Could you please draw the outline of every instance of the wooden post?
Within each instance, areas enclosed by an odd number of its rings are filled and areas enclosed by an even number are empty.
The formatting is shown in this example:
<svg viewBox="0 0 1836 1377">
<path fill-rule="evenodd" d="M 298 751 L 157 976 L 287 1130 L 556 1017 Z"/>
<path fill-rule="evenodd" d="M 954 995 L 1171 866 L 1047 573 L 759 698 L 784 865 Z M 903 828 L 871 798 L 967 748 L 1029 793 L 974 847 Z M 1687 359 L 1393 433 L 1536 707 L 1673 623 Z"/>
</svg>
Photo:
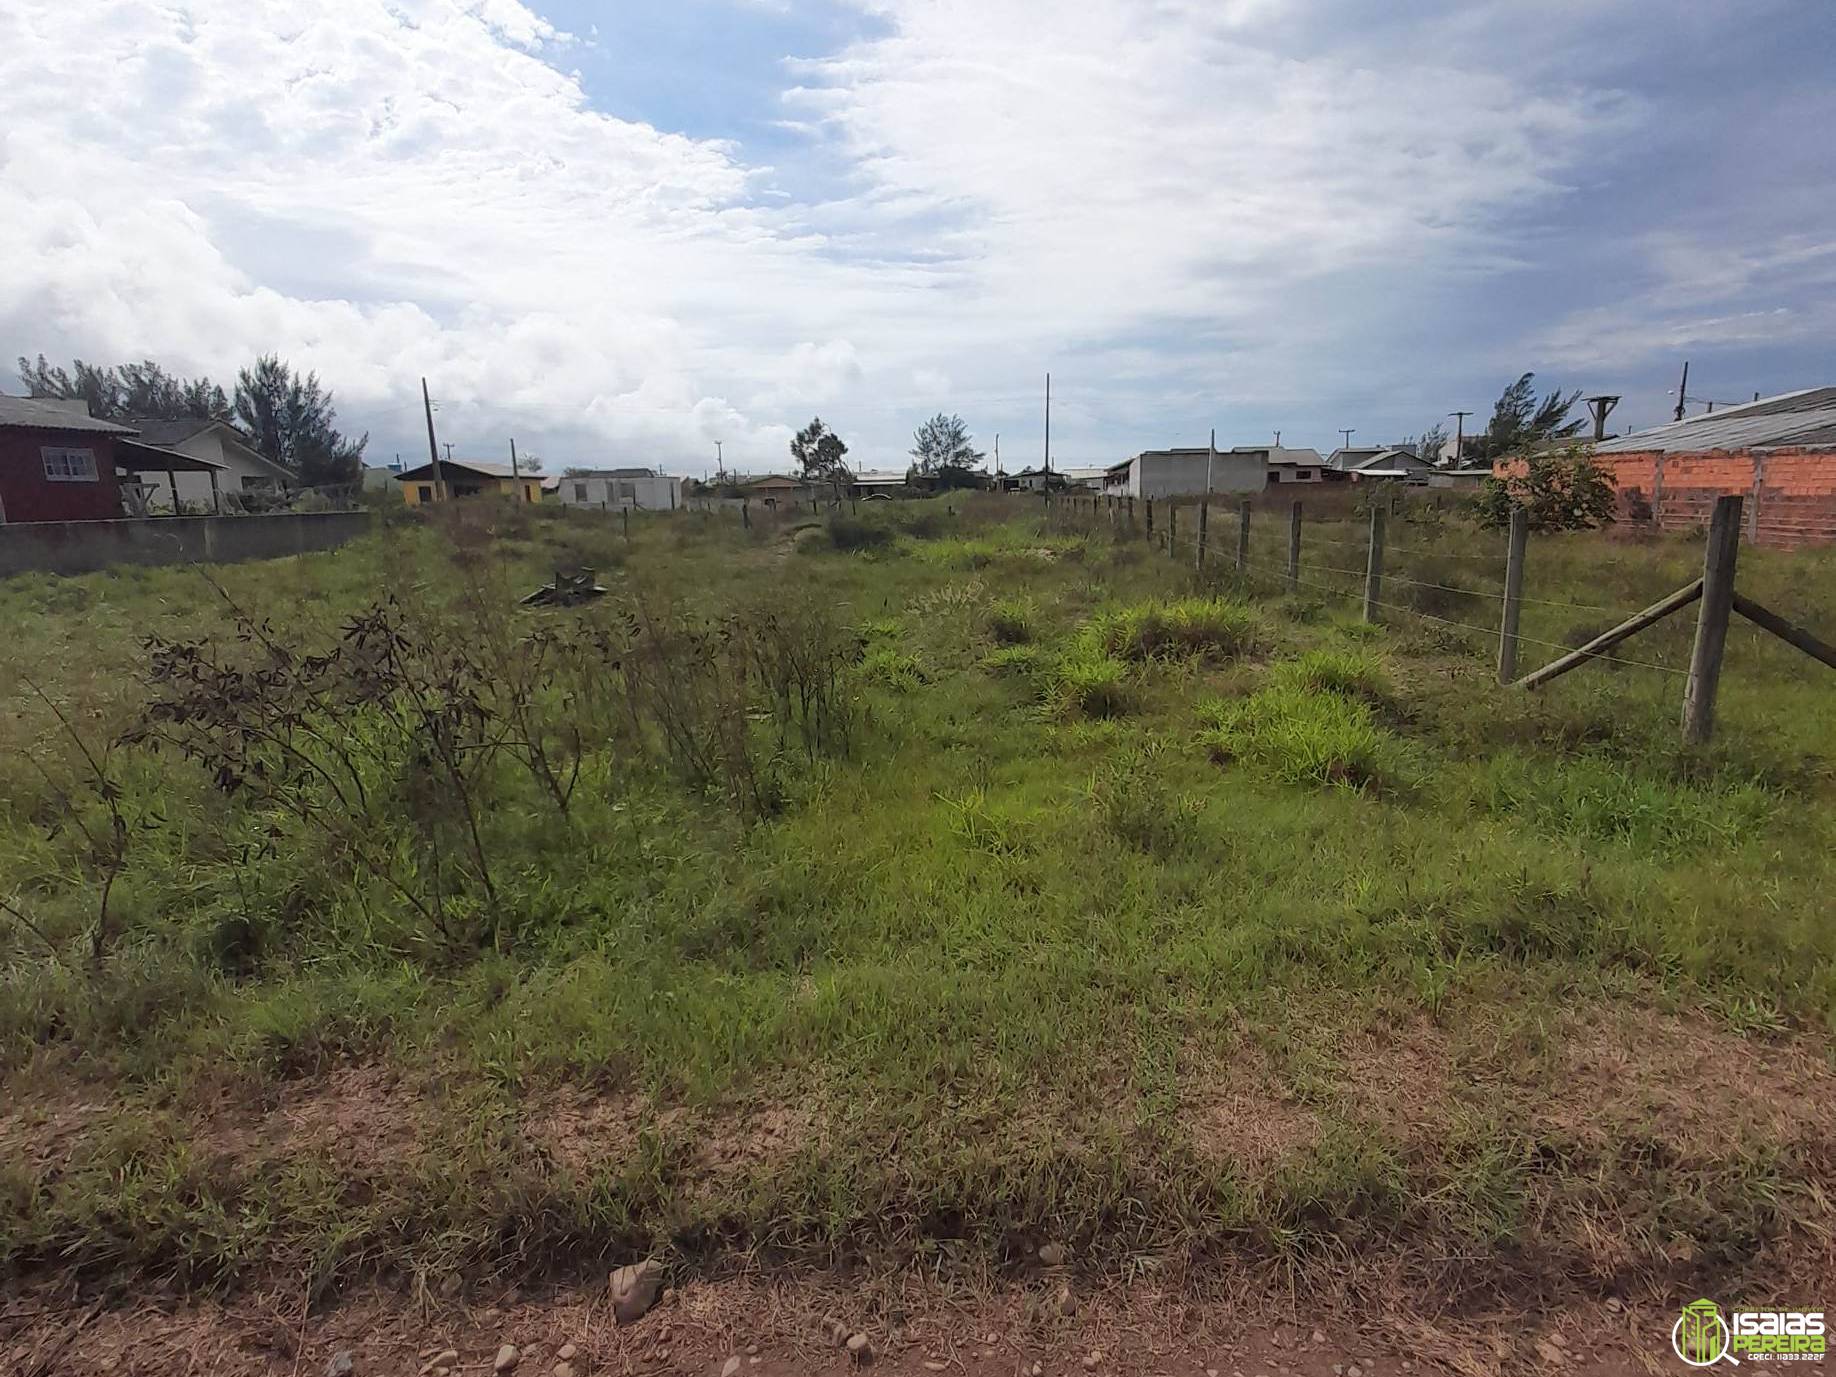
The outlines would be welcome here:
<svg viewBox="0 0 1836 1377">
<path fill-rule="evenodd" d="M 1510 516 L 1505 581 L 1497 664 L 1497 682 L 1503 686 L 1515 681 L 1525 557 L 1527 548 L 1528 514 L 1522 506 L 1513 506 Z"/>
<path fill-rule="evenodd" d="M 1201 502 L 1197 512 L 1198 526 L 1195 560 L 1195 570 L 1202 573 L 1206 555 L 1208 519 L 1208 502 Z"/>
<path fill-rule="evenodd" d="M 1715 704 L 1733 598 L 1743 498 L 1730 495 L 1715 499 L 1705 550 L 1702 597 L 1682 712 L 1682 731 L 1685 744 L 1705 743 L 1713 734 Z"/>
<path fill-rule="evenodd" d="M 1294 501 L 1291 507 L 1286 577 L 1287 591 L 1291 594 L 1298 593 L 1302 521 L 1302 502 Z"/>
<path fill-rule="evenodd" d="M 1127 496 L 1127 514 L 1129 529 L 1131 533 L 1135 530 L 1135 500 L 1133 494 Z"/>
<path fill-rule="evenodd" d="M 213 511 L 217 515 L 222 515 L 222 503 L 218 472 L 214 467 L 209 474 L 211 486 Z"/>
<path fill-rule="evenodd" d="M 1152 497 L 1146 499 L 1145 506 L 1145 537 L 1151 544 L 1154 534 L 1154 507 Z"/>
<path fill-rule="evenodd" d="M 1167 536 L 1170 557 L 1177 558 L 1177 506 L 1170 502 L 1168 507 Z"/>
<path fill-rule="evenodd" d="M 1820 640 L 1807 630 L 1794 624 L 1736 592 L 1732 603 L 1734 611 L 1773 635 L 1832 668 L 1836 668 L 1836 648 Z"/>
<path fill-rule="evenodd" d="M 172 502 L 172 511 L 174 516 L 181 515 L 180 497 L 176 484 L 176 478 L 174 470 L 168 469 L 167 474 Z"/>
<path fill-rule="evenodd" d="M 1246 571 L 1249 551 L 1252 506 L 1250 501 L 1245 500 L 1240 503 L 1239 514 L 1239 524 L 1236 557 L 1236 567 L 1241 572 Z"/>
<path fill-rule="evenodd" d="M 1751 486 L 1750 503 L 1747 513 L 1747 538 L 1752 543 L 1757 543 L 1761 492 L 1763 488 L 1766 458 L 1762 454 L 1752 457 L 1753 473 Z"/>
<path fill-rule="evenodd" d="M 750 519 L 749 504 L 748 500 L 742 499 L 741 511 L 743 528 L 750 531 L 752 523 Z"/>
<path fill-rule="evenodd" d="M 1378 619 L 1378 607 L 1381 597 L 1385 525 L 1385 512 L 1381 506 L 1373 506 L 1371 515 L 1363 609 L 1363 621 L 1374 624 Z"/>
<path fill-rule="evenodd" d="M 630 538 L 629 519 L 629 513 L 630 509 L 627 507 L 621 507 L 621 514 L 623 522 L 624 537 L 628 542 Z"/>
</svg>

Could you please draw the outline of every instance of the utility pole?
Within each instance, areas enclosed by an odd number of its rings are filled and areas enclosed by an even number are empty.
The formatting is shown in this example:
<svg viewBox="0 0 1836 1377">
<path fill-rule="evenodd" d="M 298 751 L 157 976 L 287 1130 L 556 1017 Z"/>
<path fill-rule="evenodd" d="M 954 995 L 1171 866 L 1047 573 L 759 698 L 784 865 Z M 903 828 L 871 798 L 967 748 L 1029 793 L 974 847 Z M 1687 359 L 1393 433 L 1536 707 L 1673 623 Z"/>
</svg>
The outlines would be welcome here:
<svg viewBox="0 0 1836 1377">
<path fill-rule="evenodd" d="M 998 481 L 1002 476 L 1002 472 L 1000 454 L 1000 434 L 997 432 L 994 438 L 994 451 L 996 466 L 996 476 Z M 999 489 L 999 483 L 997 480 L 997 492 Z"/>
<path fill-rule="evenodd" d="M 1277 450 L 1281 447 L 1281 431 L 1278 429 L 1274 431 L 1274 445 Z M 1215 450 L 1215 438 L 1214 437 L 1213 446 Z M 1215 436 L 1215 430 L 1212 434 Z"/>
<path fill-rule="evenodd" d="M 1456 419 L 1456 442 L 1454 454 L 1454 464 L 1459 465 L 1464 463 L 1463 446 L 1464 433 L 1463 428 L 1465 418 L 1473 413 L 1469 411 L 1457 411 L 1449 414 Z"/>
<path fill-rule="evenodd" d="M 512 466 L 513 478 L 520 478 L 520 471 L 518 458 L 514 438 L 511 438 L 509 442 L 510 453 L 512 461 Z"/>
<path fill-rule="evenodd" d="M 449 465 L 453 462 L 451 452 L 454 445 L 450 442 L 441 442 L 446 452 L 446 461 Z"/>
<path fill-rule="evenodd" d="M 1339 432 L 1344 437 L 1343 442 L 1343 448 L 1350 449 L 1350 436 L 1355 433 L 1355 428 L 1340 428 Z"/>
<path fill-rule="evenodd" d="M 1205 492 L 1207 499 L 1212 490 L 1213 468 L 1216 453 L 1215 438 L 1215 427 L 1210 431 L 1210 438 L 1208 444 L 1208 456 Z"/>
<path fill-rule="evenodd" d="M 1674 411 L 1674 420 L 1679 421 L 1684 420 L 1686 405 L 1687 383 L 1689 367 L 1689 362 L 1685 360 L 1682 366 L 1681 378 L 1677 392 L 1678 401 Z"/>
<path fill-rule="evenodd" d="M 425 415 L 434 485 L 434 495 L 436 500 L 444 500 L 445 494 L 440 459 L 432 414 L 432 407 L 426 379 L 422 378 Z"/>
<path fill-rule="evenodd" d="M 1049 490 L 1050 458 L 1050 415 L 1051 393 L 1051 380 L 1049 370 L 1045 376 L 1045 400 L 1044 471 L 1047 476 L 1046 483 Z"/>
</svg>

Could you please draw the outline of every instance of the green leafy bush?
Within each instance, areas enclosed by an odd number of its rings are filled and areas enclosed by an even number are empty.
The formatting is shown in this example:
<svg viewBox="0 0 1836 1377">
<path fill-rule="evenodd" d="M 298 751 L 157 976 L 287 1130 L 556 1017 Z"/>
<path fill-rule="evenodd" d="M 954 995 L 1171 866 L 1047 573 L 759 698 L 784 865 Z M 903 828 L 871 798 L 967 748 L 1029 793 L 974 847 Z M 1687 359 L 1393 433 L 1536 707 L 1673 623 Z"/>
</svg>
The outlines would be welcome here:
<svg viewBox="0 0 1836 1377">
<path fill-rule="evenodd" d="M 1148 602 L 1098 615 L 1086 624 L 1081 634 L 1104 654 L 1135 662 L 1164 658 L 1228 657 L 1245 653 L 1255 646 L 1260 626 L 1254 611 L 1244 604 L 1221 598 L 1189 598 L 1170 603 Z"/>
<path fill-rule="evenodd" d="M 996 641 L 1009 646 L 1030 642 L 1034 637 L 1033 623 L 1035 608 L 1030 600 L 1022 598 L 1004 598 L 996 601 L 990 613 L 990 632 Z"/>
<path fill-rule="evenodd" d="M 1360 647 L 1349 651 L 1316 650 L 1307 652 L 1296 659 L 1283 662 L 1275 671 L 1276 682 L 1290 685 L 1306 690 L 1362 698 L 1374 702 L 1386 701 L 1392 692 L 1388 673 L 1378 655 L 1368 648 Z"/>
<path fill-rule="evenodd" d="M 1503 477 L 1487 478 L 1475 508 L 1482 524 L 1495 528 L 1507 527 L 1513 507 L 1521 507 L 1527 512 L 1530 529 L 1538 531 L 1593 529 L 1614 522 L 1616 501 L 1615 486 L 1584 448 L 1573 444 L 1559 453 L 1535 455 L 1510 462 Z"/>
<path fill-rule="evenodd" d="M 1061 658 L 1054 672 L 1049 689 L 1049 699 L 1059 711 L 1097 717 L 1119 716 L 1127 712 L 1130 705 L 1129 666 L 1117 657 L 1080 647 Z"/>
<path fill-rule="evenodd" d="M 888 646 L 882 646 L 869 651 L 860 662 L 860 673 L 863 681 L 871 685 L 897 692 L 908 692 L 923 687 L 928 679 L 922 664 L 916 655 Z"/>
</svg>

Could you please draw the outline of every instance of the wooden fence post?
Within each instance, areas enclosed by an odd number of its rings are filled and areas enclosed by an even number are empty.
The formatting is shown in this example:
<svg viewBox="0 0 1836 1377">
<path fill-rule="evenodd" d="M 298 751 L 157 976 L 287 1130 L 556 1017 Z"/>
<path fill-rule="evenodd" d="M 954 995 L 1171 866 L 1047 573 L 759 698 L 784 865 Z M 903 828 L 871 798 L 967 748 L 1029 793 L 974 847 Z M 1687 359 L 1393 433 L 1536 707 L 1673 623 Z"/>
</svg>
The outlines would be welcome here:
<svg viewBox="0 0 1836 1377">
<path fill-rule="evenodd" d="M 1291 594 L 1298 593 L 1302 521 L 1302 502 L 1294 501 L 1291 507 L 1286 577 L 1287 591 Z"/>
<path fill-rule="evenodd" d="M 741 513 L 742 517 L 742 522 L 744 529 L 750 530 L 752 524 L 750 519 L 749 504 L 748 500 L 742 499 Z"/>
<path fill-rule="evenodd" d="M 1715 500 L 1705 550 L 1701 603 L 1683 704 L 1682 729 L 1684 744 L 1705 743 L 1713 733 L 1715 704 L 1733 598 L 1743 499 L 1739 496 L 1722 496 Z"/>
<path fill-rule="evenodd" d="M 1239 514 L 1239 524 L 1236 555 L 1236 567 L 1241 572 L 1247 571 L 1250 536 L 1252 506 L 1250 501 L 1245 500 L 1240 503 Z"/>
<path fill-rule="evenodd" d="M 1177 506 L 1169 500 L 1167 527 L 1167 540 L 1170 558 L 1177 558 Z"/>
<path fill-rule="evenodd" d="M 621 507 L 621 512 L 623 523 L 623 530 L 625 538 L 628 542 L 630 538 L 629 519 L 630 509 L 627 507 Z"/>
<path fill-rule="evenodd" d="M 1202 573 L 1204 566 L 1206 554 L 1208 519 L 1208 501 L 1202 501 L 1197 512 L 1198 525 L 1195 560 L 1195 570 Z"/>
<path fill-rule="evenodd" d="M 1132 494 L 1127 497 L 1127 515 L 1130 532 L 1132 534 L 1135 528 L 1135 499 Z"/>
<path fill-rule="evenodd" d="M 1378 608 L 1381 598 L 1385 527 L 1385 512 L 1381 506 L 1373 506 L 1371 515 L 1363 609 L 1363 621 L 1374 624 L 1378 619 Z"/>
<path fill-rule="evenodd" d="M 1145 537 L 1151 544 L 1154 534 L 1154 508 L 1153 499 L 1150 497 L 1145 500 Z"/>
<path fill-rule="evenodd" d="M 1502 685 L 1510 685 L 1515 679 L 1528 527 L 1527 509 L 1514 505 L 1510 513 L 1506 569 L 1497 664 L 1497 682 Z"/>
</svg>

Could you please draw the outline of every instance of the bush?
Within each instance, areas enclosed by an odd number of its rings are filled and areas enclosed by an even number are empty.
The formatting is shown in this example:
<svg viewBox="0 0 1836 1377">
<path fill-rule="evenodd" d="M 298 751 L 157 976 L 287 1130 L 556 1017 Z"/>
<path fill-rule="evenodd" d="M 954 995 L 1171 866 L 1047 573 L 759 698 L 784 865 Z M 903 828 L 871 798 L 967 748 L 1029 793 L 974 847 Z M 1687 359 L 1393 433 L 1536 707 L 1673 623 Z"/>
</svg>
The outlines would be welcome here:
<svg viewBox="0 0 1836 1377">
<path fill-rule="evenodd" d="M 1285 662 L 1276 670 L 1276 682 L 1313 692 L 1329 693 L 1381 702 L 1389 699 L 1391 688 L 1387 672 L 1378 656 L 1366 647 L 1350 651 L 1310 651 L 1293 660 Z"/>
<path fill-rule="evenodd" d="M 826 525 L 826 535 L 831 546 L 837 550 L 847 552 L 883 549 L 891 544 L 894 534 L 889 527 L 876 521 L 853 517 L 838 513 L 831 516 Z"/>
<path fill-rule="evenodd" d="M 1114 656 L 1080 649 L 1064 656 L 1055 669 L 1048 695 L 1054 707 L 1063 712 L 1074 712 L 1095 717 L 1110 717 L 1124 714 L 1129 708 L 1129 666 Z"/>
<path fill-rule="evenodd" d="M 996 601 L 990 613 L 990 631 L 996 641 L 1008 645 L 1022 644 L 1033 640 L 1033 620 L 1035 609 L 1030 600 L 1019 598 L 1004 598 Z"/>
<path fill-rule="evenodd" d="M 1476 507 L 1481 524 L 1495 528 L 1507 527 L 1513 507 L 1522 507 L 1528 515 L 1530 530 L 1541 531 L 1592 529 L 1614 522 L 1616 501 L 1614 485 L 1585 449 L 1573 444 L 1558 454 L 1535 455 L 1512 462 L 1506 477 L 1486 479 Z"/>
<path fill-rule="evenodd" d="M 1334 786 L 1360 790 L 1396 783 L 1399 772 L 1397 743 L 1375 723 L 1368 704 L 1333 693 L 1314 692 L 1294 684 L 1276 684 L 1236 703 L 1214 701 L 1200 706 L 1201 721 L 1209 724 L 1201 739 L 1218 762 L 1239 761 L 1284 782 Z"/>
<path fill-rule="evenodd" d="M 887 646 L 871 650 L 861 661 L 860 671 L 863 682 L 896 692 L 908 692 L 923 687 L 928 677 L 916 655 Z"/>
<path fill-rule="evenodd" d="M 1198 837 L 1198 818 L 1203 802 L 1196 797 L 1175 794 L 1148 754 L 1137 750 L 1121 761 L 1102 767 L 1091 781 L 1087 797 L 1102 828 L 1132 848 L 1166 860 L 1191 846 Z"/>
<path fill-rule="evenodd" d="M 997 674 L 1009 674 L 1029 677 L 1040 672 L 1046 659 L 1038 647 L 1031 645 L 1010 645 L 989 654 L 983 661 L 984 667 Z"/>
<path fill-rule="evenodd" d="M 1220 598 L 1190 598 L 1169 604 L 1147 603 L 1099 615 L 1085 626 L 1083 636 L 1104 654 L 1135 662 L 1166 658 L 1227 657 L 1245 653 L 1255 646 L 1258 628 L 1257 616 L 1247 605 Z"/>
</svg>

